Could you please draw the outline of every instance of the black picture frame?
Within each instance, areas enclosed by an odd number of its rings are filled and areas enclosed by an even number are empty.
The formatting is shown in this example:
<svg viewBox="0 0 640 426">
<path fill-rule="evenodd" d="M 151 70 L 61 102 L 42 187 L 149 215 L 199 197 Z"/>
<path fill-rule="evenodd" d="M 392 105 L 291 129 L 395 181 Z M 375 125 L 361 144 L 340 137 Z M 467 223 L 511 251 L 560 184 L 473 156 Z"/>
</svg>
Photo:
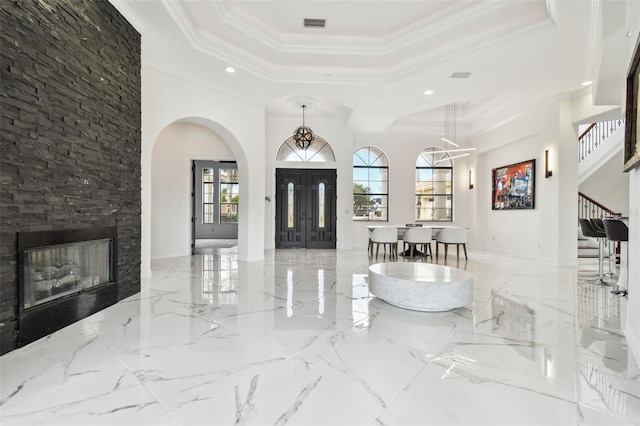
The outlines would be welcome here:
<svg viewBox="0 0 640 426">
<path fill-rule="evenodd" d="M 638 115 L 640 111 L 639 103 L 640 103 L 639 93 L 640 79 L 640 34 L 639 34 L 627 75 L 626 86 L 626 101 L 625 128 L 624 151 L 624 171 L 627 172 L 636 167 L 640 166 L 640 129 Z"/>
<path fill-rule="evenodd" d="M 492 169 L 492 201 L 491 199 L 492 210 L 526 210 L 535 208 L 535 181 L 536 159 L 529 160 Z"/>
</svg>

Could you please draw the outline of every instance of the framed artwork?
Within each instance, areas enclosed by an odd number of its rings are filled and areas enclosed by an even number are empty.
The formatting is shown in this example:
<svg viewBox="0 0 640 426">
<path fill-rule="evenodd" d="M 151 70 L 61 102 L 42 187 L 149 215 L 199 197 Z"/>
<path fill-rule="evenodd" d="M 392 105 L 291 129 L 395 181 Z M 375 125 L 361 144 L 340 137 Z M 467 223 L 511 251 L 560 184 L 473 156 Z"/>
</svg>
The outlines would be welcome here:
<svg viewBox="0 0 640 426">
<path fill-rule="evenodd" d="M 636 167 L 640 166 L 640 127 L 638 121 L 640 106 L 639 90 L 640 82 L 640 35 L 639 35 L 629 69 L 627 76 L 626 99 L 625 134 L 624 149 L 624 171 L 628 171 Z"/>
<path fill-rule="evenodd" d="M 492 169 L 492 210 L 507 210 L 534 209 L 535 191 L 535 159 Z"/>
</svg>

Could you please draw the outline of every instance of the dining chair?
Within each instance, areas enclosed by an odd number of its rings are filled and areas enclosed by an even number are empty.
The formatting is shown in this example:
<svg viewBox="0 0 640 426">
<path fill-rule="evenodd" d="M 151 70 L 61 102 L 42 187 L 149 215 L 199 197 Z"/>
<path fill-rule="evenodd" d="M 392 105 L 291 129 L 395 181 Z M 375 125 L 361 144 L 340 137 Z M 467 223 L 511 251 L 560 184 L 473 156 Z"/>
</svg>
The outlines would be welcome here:
<svg viewBox="0 0 640 426">
<path fill-rule="evenodd" d="M 422 255 L 427 256 L 432 256 L 431 250 L 432 232 L 431 228 L 423 227 L 412 227 L 407 229 L 403 236 L 403 243 L 409 245 L 409 256 L 414 257 L 414 250 L 418 250 L 416 246 L 420 245 L 422 249 Z M 406 256 L 406 249 L 405 254 Z"/>
<path fill-rule="evenodd" d="M 466 242 L 467 238 L 467 230 L 464 228 L 452 227 L 454 228 L 445 228 L 439 231 L 436 236 L 436 259 L 438 256 L 439 248 L 439 244 L 444 244 L 445 254 L 445 261 L 448 253 L 448 246 L 455 243 L 457 250 L 457 257 L 459 257 L 459 248 L 461 244 L 464 250 L 465 258 L 466 260 L 467 258 Z"/>
<path fill-rule="evenodd" d="M 396 227 L 388 226 L 383 226 L 374 229 L 371 233 L 371 243 L 376 245 L 376 250 L 375 257 L 378 257 L 380 243 L 383 244 L 384 254 L 386 257 L 386 246 L 389 245 L 390 249 L 390 257 L 395 256 L 397 259 L 398 231 Z"/>
</svg>

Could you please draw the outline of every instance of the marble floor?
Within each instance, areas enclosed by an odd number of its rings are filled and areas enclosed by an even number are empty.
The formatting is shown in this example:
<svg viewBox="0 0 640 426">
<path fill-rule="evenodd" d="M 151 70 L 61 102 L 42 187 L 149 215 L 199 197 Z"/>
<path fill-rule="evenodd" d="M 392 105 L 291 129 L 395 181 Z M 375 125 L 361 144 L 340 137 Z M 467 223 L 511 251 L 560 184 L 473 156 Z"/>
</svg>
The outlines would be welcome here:
<svg viewBox="0 0 640 426">
<path fill-rule="evenodd" d="M 214 255 L 226 253 L 231 249 L 237 246 L 237 239 L 196 239 L 194 247 L 194 254 L 199 255 L 205 255 L 214 254 Z"/>
<path fill-rule="evenodd" d="M 440 313 L 414 312 L 391 306 L 369 295 L 366 270 L 373 261 L 365 251 L 285 250 L 268 251 L 265 262 L 238 263 L 233 248 L 224 253 L 167 259 L 152 263 L 153 278 L 143 280 L 141 292 L 88 318 L 0 358 L 1 380 L 0 423 L 4 425 L 34 424 L 91 425 L 545 425 L 640 425 L 640 372 L 620 330 L 620 314 L 625 315 L 625 301 L 603 288 L 584 282 L 594 276 L 594 264 L 584 264 L 579 268 L 564 268 L 520 258 L 482 252 L 470 252 L 466 263 L 449 255 L 449 263 L 474 274 L 474 302 L 467 307 Z"/>
</svg>

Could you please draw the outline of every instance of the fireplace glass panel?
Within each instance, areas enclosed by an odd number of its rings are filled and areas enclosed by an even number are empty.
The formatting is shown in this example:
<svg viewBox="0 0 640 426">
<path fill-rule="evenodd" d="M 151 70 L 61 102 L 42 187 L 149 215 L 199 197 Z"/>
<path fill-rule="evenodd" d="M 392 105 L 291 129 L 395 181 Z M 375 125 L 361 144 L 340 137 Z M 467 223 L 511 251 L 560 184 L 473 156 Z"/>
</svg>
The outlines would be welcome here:
<svg viewBox="0 0 640 426">
<path fill-rule="evenodd" d="M 24 263 L 24 309 L 30 308 L 70 294 L 113 281 L 113 271 L 111 259 L 113 238 L 104 239 L 50 246 L 34 249 L 25 250 Z"/>
</svg>

